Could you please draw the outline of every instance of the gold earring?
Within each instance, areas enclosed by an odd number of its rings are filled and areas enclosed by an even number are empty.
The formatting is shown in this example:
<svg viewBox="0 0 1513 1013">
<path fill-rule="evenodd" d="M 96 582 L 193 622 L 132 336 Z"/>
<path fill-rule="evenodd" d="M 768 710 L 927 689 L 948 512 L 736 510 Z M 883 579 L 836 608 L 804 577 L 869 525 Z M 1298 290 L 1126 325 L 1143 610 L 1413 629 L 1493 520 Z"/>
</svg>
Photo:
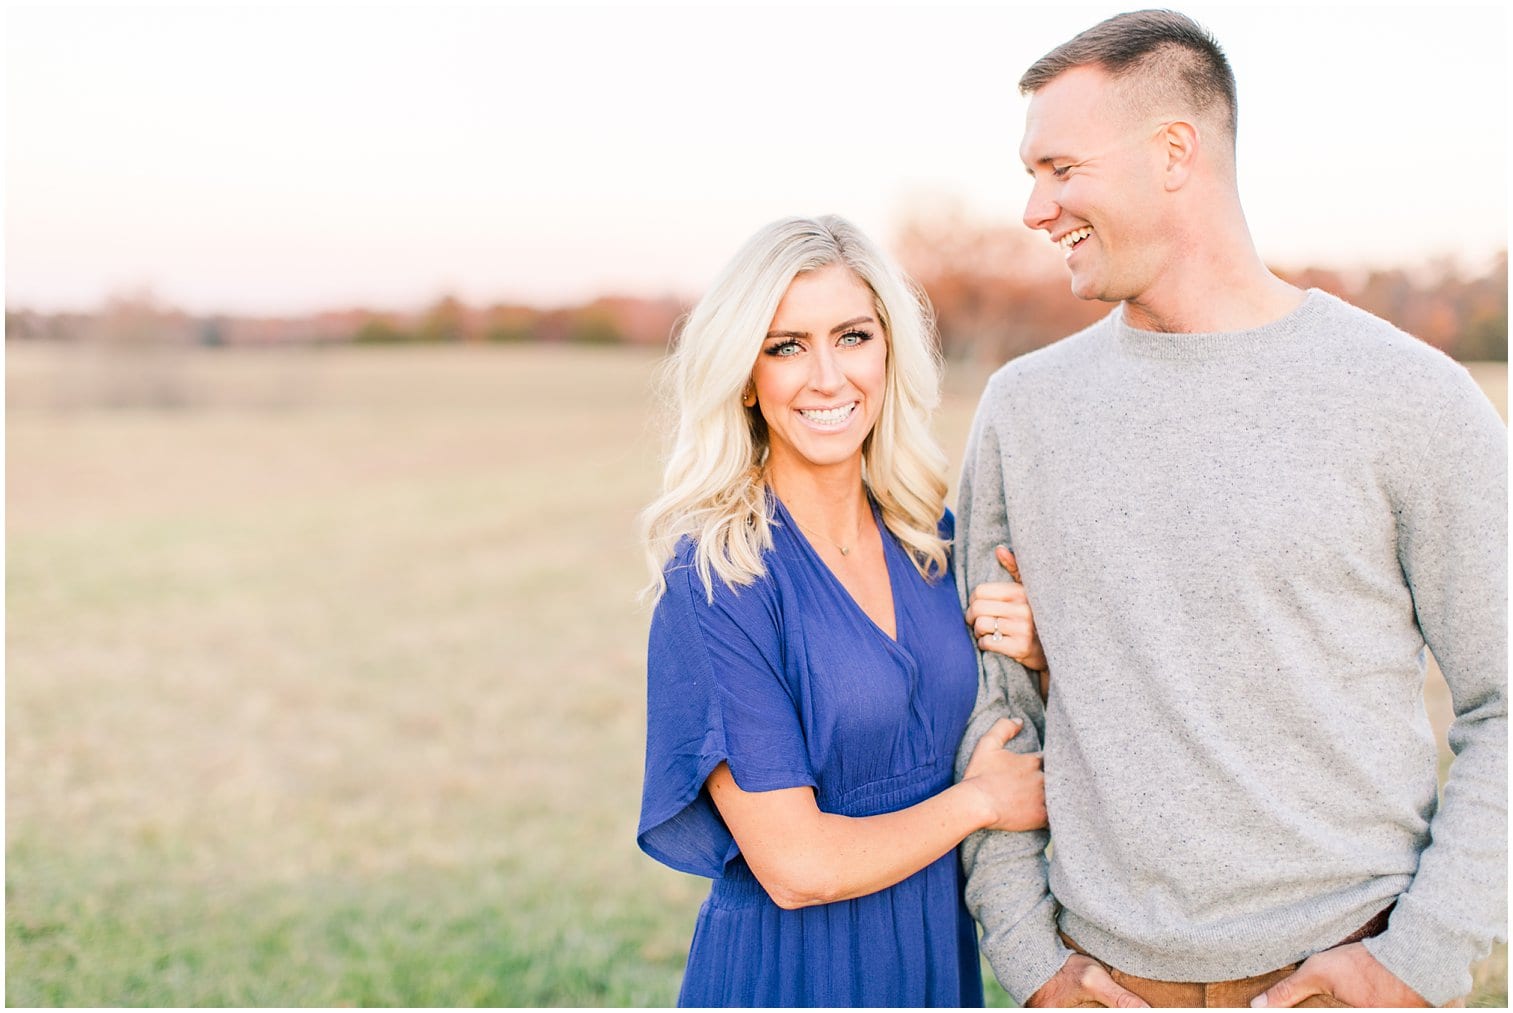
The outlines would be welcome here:
<svg viewBox="0 0 1513 1013">
<path fill-rule="evenodd" d="M 748 382 L 742 393 L 742 402 L 744 407 L 749 408 L 754 407 L 757 401 L 754 386 Z"/>
</svg>

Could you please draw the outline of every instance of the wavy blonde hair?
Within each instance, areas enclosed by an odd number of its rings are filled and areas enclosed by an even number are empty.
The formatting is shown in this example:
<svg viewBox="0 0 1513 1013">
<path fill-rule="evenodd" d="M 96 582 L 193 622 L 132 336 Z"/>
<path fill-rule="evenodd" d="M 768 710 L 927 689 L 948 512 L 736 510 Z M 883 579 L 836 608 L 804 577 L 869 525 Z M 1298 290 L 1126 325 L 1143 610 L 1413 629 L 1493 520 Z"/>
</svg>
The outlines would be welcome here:
<svg viewBox="0 0 1513 1013">
<path fill-rule="evenodd" d="M 785 219 L 762 228 L 744 244 L 686 319 L 662 376 L 663 389 L 677 420 L 660 496 L 642 512 L 640 525 L 652 578 L 645 596 L 658 598 L 666 586 L 664 570 L 685 535 L 696 542 L 695 565 L 712 600 L 715 575 L 729 586 L 749 584 L 765 572 L 760 555 L 773 546 L 763 473 L 770 445 L 759 408 L 743 408 L 741 397 L 781 299 L 796 276 L 841 262 L 873 292 L 877 316 L 888 342 L 884 401 L 877 421 L 863 444 L 863 478 L 889 530 L 898 538 L 925 579 L 937 579 L 947 568 L 947 543 L 937 533 L 944 509 L 946 458 L 928 427 L 940 397 L 941 360 L 928 298 L 855 226 L 837 215 Z"/>
</svg>

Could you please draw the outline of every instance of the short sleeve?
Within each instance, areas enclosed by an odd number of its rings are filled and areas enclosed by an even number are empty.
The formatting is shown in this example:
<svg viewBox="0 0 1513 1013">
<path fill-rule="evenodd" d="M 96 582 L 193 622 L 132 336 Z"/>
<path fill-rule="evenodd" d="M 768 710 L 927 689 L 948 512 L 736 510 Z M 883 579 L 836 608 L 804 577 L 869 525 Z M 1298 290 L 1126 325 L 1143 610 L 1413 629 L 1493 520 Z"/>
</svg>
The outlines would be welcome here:
<svg viewBox="0 0 1513 1013">
<path fill-rule="evenodd" d="M 716 878 L 739 850 L 703 786 L 718 763 L 727 762 L 738 785 L 748 792 L 817 785 L 809 762 L 795 689 L 785 676 L 781 609 L 769 577 L 733 590 L 717 579 L 712 603 L 693 567 L 676 561 L 667 572 L 667 587 L 653 614 L 648 646 L 647 743 L 638 844 L 648 855 L 680 871 Z"/>
</svg>

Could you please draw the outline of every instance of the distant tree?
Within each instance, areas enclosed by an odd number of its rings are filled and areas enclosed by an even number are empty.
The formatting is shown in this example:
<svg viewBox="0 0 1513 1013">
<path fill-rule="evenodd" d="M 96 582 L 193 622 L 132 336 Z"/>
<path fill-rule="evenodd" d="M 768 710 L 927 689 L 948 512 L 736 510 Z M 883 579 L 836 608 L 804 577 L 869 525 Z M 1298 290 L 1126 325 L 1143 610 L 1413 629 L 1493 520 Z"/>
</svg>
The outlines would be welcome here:
<svg viewBox="0 0 1513 1013">
<path fill-rule="evenodd" d="M 455 342 L 463 340 L 468 336 L 468 316 L 466 308 L 456 296 L 448 295 L 442 298 L 425 313 L 417 327 L 416 338 L 423 342 Z"/>
<path fill-rule="evenodd" d="M 1485 273 L 1467 279 L 1455 263 L 1445 258 L 1414 269 L 1378 269 L 1358 275 L 1312 268 L 1277 272 L 1296 285 L 1323 289 L 1374 314 L 1462 361 L 1486 360 L 1507 361 L 1508 260 L 1503 250 Z"/>
<path fill-rule="evenodd" d="M 413 335 L 400 329 L 392 322 L 384 318 L 374 317 L 363 323 L 354 334 L 353 341 L 359 344 L 374 344 L 379 345 L 403 343 L 413 340 Z"/>
<path fill-rule="evenodd" d="M 532 342 L 535 338 L 535 333 L 533 329 L 527 326 L 496 324 L 488 327 L 485 333 L 484 337 L 487 342 L 501 344 L 516 344 Z"/>
<path fill-rule="evenodd" d="M 1455 356 L 1463 360 L 1508 361 L 1508 254 L 1504 249 L 1485 274 L 1466 283 L 1458 294 L 1458 301 L 1464 308 L 1460 339 L 1454 351 Z"/>
<path fill-rule="evenodd" d="M 5 340 L 21 340 L 36 339 L 42 336 L 43 330 L 39 315 L 29 311 L 15 311 L 7 309 L 4 316 Z"/>
<path fill-rule="evenodd" d="M 624 339 L 612 316 L 604 312 L 590 308 L 571 314 L 566 336 L 568 341 L 575 344 L 596 345 L 608 345 L 622 343 Z"/>
<path fill-rule="evenodd" d="M 163 304 L 146 288 L 110 297 L 93 319 L 84 336 L 84 345 L 93 352 L 96 369 L 90 399 L 112 408 L 181 408 L 191 406 L 192 392 L 182 367 L 183 359 L 195 340 L 197 328 L 185 314 Z"/>
<path fill-rule="evenodd" d="M 642 346 L 666 346 L 676 321 L 687 311 L 685 305 L 679 300 L 668 297 L 653 299 L 619 296 L 607 296 L 596 299 L 585 307 L 585 311 L 600 315 L 611 322 L 621 341 Z"/>
<path fill-rule="evenodd" d="M 497 305 L 484 312 L 484 340 L 494 343 L 521 343 L 536 340 L 538 312 L 529 308 L 505 305 Z"/>
<path fill-rule="evenodd" d="M 952 359 L 997 364 L 1075 332 L 1108 312 L 1108 305 L 1084 302 L 1071 295 L 1064 269 L 1049 244 L 1018 225 L 988 225 L 970 219 L 957 205 L 947 205 L 911 215 L 893 243 L 899 260 L 928 296 L 935 310 L 944 355 Z"/>
<path fill-rule="evenodd" d="M 1467 325 L 1457 346 L 1458 357 L 1465 361 L 1508 361 L 1508 312 L 1504 308 L 1500 311 L 1473 318 Z"/>
</svg>

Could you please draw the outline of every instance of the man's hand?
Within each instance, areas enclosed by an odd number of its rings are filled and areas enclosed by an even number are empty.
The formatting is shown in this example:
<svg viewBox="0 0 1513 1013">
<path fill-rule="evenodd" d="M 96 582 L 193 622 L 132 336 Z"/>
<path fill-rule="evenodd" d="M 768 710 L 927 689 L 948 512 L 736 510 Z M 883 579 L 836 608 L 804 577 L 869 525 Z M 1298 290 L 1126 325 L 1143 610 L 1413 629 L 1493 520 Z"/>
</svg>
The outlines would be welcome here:
<svg viewBox="0 0 1513 1013">
<path fill-rule="evenodd" d="M 1429 1005 L 1415 992 L 1390 972 L 1360 943 L 1352 943 L 1320 952 L 1305 960 L 1294 973 L 1275 984 L 1251 1002 L 1251 1007 L 1292 1007 L 1313 995 L 1330 996 L 1352 1007 L 1424 1007 Z"/>
<path fill-rule="evenodd" d="M 1090 1002 L 1113 1008 L 1147 1008 L 1149 1004 L 1133 993 L 1115 983 L 1103 966 L 1087 956 L 1073 953 L 1058 972 L 1029 998 L 1026 1007 L 1073 1007 Z"/>
</svg>

